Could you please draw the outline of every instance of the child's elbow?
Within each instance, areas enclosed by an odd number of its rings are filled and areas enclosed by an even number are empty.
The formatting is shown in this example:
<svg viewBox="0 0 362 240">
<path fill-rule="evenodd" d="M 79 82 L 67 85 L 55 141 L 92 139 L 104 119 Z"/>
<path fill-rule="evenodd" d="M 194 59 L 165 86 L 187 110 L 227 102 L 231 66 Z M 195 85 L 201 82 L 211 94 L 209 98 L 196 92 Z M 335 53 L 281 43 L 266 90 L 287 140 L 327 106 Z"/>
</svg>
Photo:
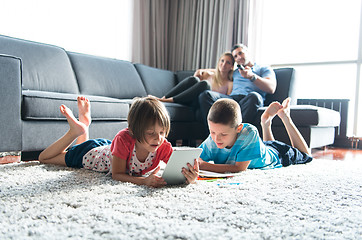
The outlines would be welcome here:
<svg viewBox="0 0 362 240">
<path fill-rule="evenodd" d="M 247 168 L 242 167 L 244 168 L 237 167 L 239 168 L 234 168 L 236 169 L 232 172 L 234 173 L 238 173 L 246 170 Z"/>
<path fill-rule="evenodd" d="M 245 161 L 247 162 L 237 162 L 235 165 L 235 173 L 239 172 L 246 171 L 250 163 L 250 161 Z"/>
</svg>

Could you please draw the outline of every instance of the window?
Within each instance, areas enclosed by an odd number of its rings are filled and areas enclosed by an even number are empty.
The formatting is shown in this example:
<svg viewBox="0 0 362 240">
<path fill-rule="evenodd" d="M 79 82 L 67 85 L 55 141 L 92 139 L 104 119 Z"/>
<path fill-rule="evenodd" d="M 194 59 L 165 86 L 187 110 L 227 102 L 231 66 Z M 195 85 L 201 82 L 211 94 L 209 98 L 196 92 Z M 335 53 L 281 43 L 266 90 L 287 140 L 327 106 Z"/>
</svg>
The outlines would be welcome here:
<svg viewBox="0 0 362 240">
<path fill-rule="evenodd" d="M 360 80 L 362 57 L 359 51 L 361 47 L 360 39 L 361 33 L 361 0 L 355 0 L 343 2 L 335 0 L 297 0 L 293 1 L 283 0 L 270 0 L 264 1 L 260 13 L 262 17 L 260 41 L 257 61 L 274 67 L 291 66 L 296 69 L 297 77 L 296 94 L 298 98 L 313 98 L 350 99 L 349 106 L 349 113 L 347 134 L 362 136 L 362 126 L 356 123 L 362 122 L 362 94 Z M 359 91 L 355 90 L 359 87 Z"/>
</svg>

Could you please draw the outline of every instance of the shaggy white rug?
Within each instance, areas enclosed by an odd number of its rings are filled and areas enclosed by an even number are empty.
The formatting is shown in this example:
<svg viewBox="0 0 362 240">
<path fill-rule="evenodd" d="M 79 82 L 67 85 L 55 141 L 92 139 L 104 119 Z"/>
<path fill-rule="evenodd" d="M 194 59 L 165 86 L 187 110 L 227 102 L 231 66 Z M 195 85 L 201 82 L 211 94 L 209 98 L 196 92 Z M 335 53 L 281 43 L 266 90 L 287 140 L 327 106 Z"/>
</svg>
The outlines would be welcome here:
<svg viewBox="0 0 362 240">
<path fill-rule="evenodd" d="M 151 239 L 362 239 L 362 162 L 356 161 L 313 160 L 310 164 L 271 170 L 248 170 L 240 176 L 211 182 L 201 181 L 193 185 L 152 189 L 127 183 L 113 181 L 110 176 L 82 169 L 78 170 L 63 167 L 44 165 L 34 162 L 24 162 L 4 165 L 0 165 L 0 239 Z"/>
</svg>

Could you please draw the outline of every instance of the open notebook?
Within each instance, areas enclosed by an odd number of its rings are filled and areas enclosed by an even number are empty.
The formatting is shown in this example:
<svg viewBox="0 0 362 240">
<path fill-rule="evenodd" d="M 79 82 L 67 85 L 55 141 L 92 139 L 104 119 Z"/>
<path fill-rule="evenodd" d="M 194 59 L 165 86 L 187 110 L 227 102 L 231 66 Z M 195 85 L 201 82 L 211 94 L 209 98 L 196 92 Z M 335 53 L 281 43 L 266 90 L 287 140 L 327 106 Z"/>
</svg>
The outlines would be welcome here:
<svg viewBox="0 0 362 240">
<path fill-rule="evenodd" d="M 201 177 L 218 178 L 224 178 L 231 177 L 243 174 L 241 173 L 220 173 L 208 171 L 203 170 L 199 170 L 199 176 Z"/>
</svg>

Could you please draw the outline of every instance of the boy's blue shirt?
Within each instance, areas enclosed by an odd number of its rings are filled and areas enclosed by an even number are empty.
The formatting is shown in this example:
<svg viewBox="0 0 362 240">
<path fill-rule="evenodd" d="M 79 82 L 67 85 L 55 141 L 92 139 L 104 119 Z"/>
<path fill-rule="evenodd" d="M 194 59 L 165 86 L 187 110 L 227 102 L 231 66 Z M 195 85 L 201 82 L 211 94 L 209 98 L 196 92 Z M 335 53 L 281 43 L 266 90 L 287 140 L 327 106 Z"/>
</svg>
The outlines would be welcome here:
<svg viewBox="0 0 362 240">
<path fill-rule="evenodd" d="M 238 133 L 237 139 L 234 144 L 230 149 L 227 148 L 219 149 L 215 143 L 212 139 L 210 135 L 200 146 L 203 150 L 202 155 L 201 153 L 200 158 L 207 162 L 212 161 L 216 164 L 228 164 L 235 165 L 236 162 L 251 161 L 248 167 L 250 169 L 265 169 L 281 167 L 282 166 L 279 159 L 278 154 L 272 149 L 266 146 L 265 145 L 259 135 L 256 127 L 250 124 L 244 123 L 242 129 L 240 133 Z"/>
</svg>

